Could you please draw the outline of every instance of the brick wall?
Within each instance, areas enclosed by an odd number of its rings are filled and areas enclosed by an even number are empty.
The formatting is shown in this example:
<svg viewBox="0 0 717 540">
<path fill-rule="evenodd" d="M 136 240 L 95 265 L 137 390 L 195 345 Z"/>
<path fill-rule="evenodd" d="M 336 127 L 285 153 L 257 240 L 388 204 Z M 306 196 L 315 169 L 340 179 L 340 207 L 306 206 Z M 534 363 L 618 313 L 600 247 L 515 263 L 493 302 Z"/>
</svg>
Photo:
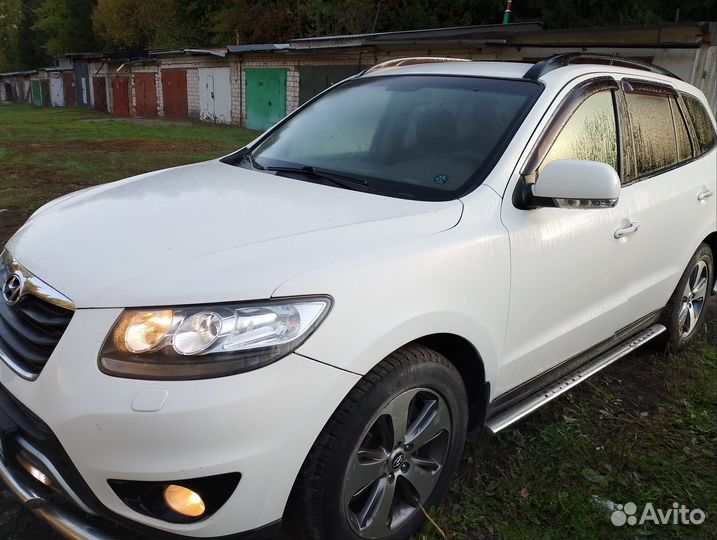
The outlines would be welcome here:
<svg viewBox="0 0 717 540">
<path fill-rule="evenodd" d="M 198 69 L 187 69 L 186 73 L 187 79 L 188 109 L 189 117 L 193 119 L 199 119 L 200 112 L 199 95 L 199 80 Z"/>
<path fill-rule="evenodd" d="M 293 112 L 299 107 L 299 85 L 300 77 L 298 67 L 294 66 L 287 71 L 287 98 L 286 111 L 288 115 Z"/>
<path fill-rule="evenodd" d="M 287 70 L 286 107 L 287 115 L 298 109 L 300 80 L 299 68 L 303 65 L 345 65 L 368 66 L 384 60 L 408 56 L 450 56 L 474 59 L 495 59 L 497 55 L 496 49 L 484 48 L 470 48 L 463 46 L 454 46 L 419 50 L 409 48 L 401 49 L 380 49 L 368 48 L 326 52 L 307 49 L 305 53 L 282 54 L 272 53 L 249 53 L 242 55 L 229 55 L 223 58 L 209 55 L 193 55 L 181 54 L 160 56 L 157 64 L 134 64 L 123 69 L 129 74 L 144 72 L 154 72 L 156 79 L 158 114 L 164 116 L 164 100 L 161 81 L 161 69 L 186 69 L 188 111 L 190 119 L 198 120 L 200 116 L 200 90 L 199 69 L 226 67 L 230 68 L 231 104 L 231 124 L 246 126 L 246 84 L 244 70 L 254 68 L 282 68 Z M 136 110 L 136 99 L 134 78 L 130 77 L 130 100 L 131 114 L 134 115 Z M 112 90 L 108 80 L 108 89 Z M 112 102 L 110 95 L 107 102 Z"/>
<path fill-rule="evenodd" d="M 157 82 L 158 88 L 158 102 L 164 103 L 161 94 L 161 70 L 178 69 L 186 69 L 187 85 L 188 114 L 191 119 L 199 119 L 200 113 L 199 82 L 199 69 L 208 68 L 229 67 L 232 93 L 232 120 L 233 124 L 236 118 L 240 118 L 239 109 L 234 110 L 235 90 L 238 98 L 239 88 L 239 77 L 235 70 L 235 59 L 210 56 L 192 56 L 184 54 L 180 54 L 172 56 L 168 55 L 160 58 Z"/>
</svg>

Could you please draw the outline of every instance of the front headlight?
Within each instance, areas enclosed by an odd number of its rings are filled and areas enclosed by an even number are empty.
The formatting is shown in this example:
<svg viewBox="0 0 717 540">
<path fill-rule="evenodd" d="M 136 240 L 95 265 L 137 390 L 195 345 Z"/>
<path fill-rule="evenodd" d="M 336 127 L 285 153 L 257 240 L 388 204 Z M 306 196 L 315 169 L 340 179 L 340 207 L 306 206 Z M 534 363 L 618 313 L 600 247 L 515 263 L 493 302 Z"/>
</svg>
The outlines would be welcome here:
<svg viewBox="0 0 717 540">
<path fill-rule="evenodd" d="M 329 297 L 310 297 L 267 301 L 263 302 L 168 308 L 126 310 L 115 324 L 102 349 L 99 360 L 100 370 L 112 376 L 159 380 L 198 379 L 224 376 L 260 368 L 285 356 L 301 345 L 323 320 L 332 304 Z"/>
</svg>

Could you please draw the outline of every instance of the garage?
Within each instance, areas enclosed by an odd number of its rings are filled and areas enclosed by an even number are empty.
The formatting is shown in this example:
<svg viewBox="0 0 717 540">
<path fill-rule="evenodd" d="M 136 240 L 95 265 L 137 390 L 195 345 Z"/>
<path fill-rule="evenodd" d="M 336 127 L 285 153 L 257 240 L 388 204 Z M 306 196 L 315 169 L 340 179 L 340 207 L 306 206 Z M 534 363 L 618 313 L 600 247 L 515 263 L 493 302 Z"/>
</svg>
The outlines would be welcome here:
<svg viewBox="0 0 717 540">
<path fill-rule="evenodd" d="M 247 128 L 255 130 L 263 131 L 275 124 L 286 115 L 286 104 L 287 70 L 274 68 L 251 68 L 245 69 L 246 91 L 246 100 Z"/>
<path fill-rule="evenodd" d="M 79 107 L 90 108 L 91 104 L 91 92 L 87 60 L 79 59 L 74 61 L 73 66 L 75 85 L 75 102 Z"/>
<path fill-rule="evenodd" d="M 65 107 L 65 98 L 63 80 L 61 73 L 50 73 L 50 85 L 51 103 L 53 107 Z"/>
<path fill-rule="evenodd" d="M 331 86 L 343 80 L 356 74 L 366 68 L 356 65 L 342 66 L 308 65 L 299 67 L 300 84 L 299 82 L 299 104 L 302 105 L 307 101 L 325 90 Z"/>
<path fill-rule="evenodd" d="M 157 84 L 154 78 L 154 73 L 135 73 L 134 78 L 134 88 L 136 103 L 135 115 L 145 118 L 152 118 L 157 116 Z"/>
<path fill-rule="evenodd" d="M 107 98 L 106 81 L 105 77 L 93 77 L 92 80 L 94 104 L 94 109 L 101 112 L 107 112 Z"/>
<path fill-rule="evenodd" d="M 187 76 L 186 70 L 182 69 L 161 70 L 163 104 L 164 116 L 169 119 L 178 120 L 188 120 Z"/>
<path fill-rule="evenodd" d="M 51 102 L 50 83 L 49 79 L 40 79 L 40 89 L 41 93 L 42 105 L 46 107 L 51 107 Z"/>
<path fill-rule="evenodd" d="M 64 102 L 65 107 L 74 107 L 76 103 L 75 99 L 74 80 L 73 71 L 69 71 L 64 73 L 63 74 L 63 80 Z"/>
<path fill-rule="evenodd" d="M 130 117 L 129 92 L 129 77 L 125 76 L 116 76 L 111 79 L 112 97 L 112 114 L 121 117 Z"/>
<path fill-rule="evenodd" d="M 157 97 L 155 75 L 154 73 L 138 73 L 134 75 L 136 106 L 135 114 L 140 117 L 151 118 L 157 116 Z"/>
<path fill-rule="evenodd" d="M 228 68 L 207 68 L 198 70 L 199 80 L 200 120 L 220 123 L 231 123 L 231 94 L 230 69 Z"/>
<path fill-rule="evenodd" d="M 40 80 L 31 80 L 32 94 L 32 104 L 36 106 L 42 106 L 42 95 L 40 85 Z"/>
</svg>

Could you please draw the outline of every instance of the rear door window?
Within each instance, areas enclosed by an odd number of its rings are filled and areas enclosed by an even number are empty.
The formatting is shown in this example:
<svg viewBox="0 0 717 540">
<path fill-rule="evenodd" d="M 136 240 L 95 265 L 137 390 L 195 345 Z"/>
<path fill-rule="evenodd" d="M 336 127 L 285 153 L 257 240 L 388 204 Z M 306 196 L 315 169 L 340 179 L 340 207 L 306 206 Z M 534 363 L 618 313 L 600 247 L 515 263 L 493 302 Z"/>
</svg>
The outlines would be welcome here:
<svg viewBox="0 0 717 540">
<path fill-rule="evenodd" d="M 702 103 L 696 98 L 688 94 L 683 93 L 682 96 L 693 125 L 696 137 L 696 155 L 700 155 L 707 152 L 715 146 L 715 129 L 709 116 Z"/>
<path fill-rule="evenodd" d="M 631 92 L 626 95 L 631 135 L 633 140 L 637 173 L 638 177 L 652 174 L 676 164 L 678 160 L 677 142 L 668 94 L 656 94 Z"/>
</svg>

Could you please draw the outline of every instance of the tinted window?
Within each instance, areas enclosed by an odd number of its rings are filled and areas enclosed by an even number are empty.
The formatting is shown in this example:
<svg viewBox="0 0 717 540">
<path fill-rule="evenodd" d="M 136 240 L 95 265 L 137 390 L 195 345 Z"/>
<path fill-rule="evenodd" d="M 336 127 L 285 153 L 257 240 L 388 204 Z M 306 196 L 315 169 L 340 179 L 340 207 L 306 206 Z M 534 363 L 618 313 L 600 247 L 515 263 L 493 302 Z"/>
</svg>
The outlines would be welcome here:
<svg viewBox="0 0 717 540">
<path fill-rule="evenodd" d="M 685 122 L 679 109 L 676 99 L 671 97 L 670 99 L 670 103 L 672 110 L 675 129 L 678 158 L 678 161 L 684 161 L 692 158 L 692 147 Z"/>
<path fill-rule="evenodd" d="M 637 172 L 638 176 L 650 174 L 677 163 L 677 145 L 669 99 L 667 95 L 657 94 L 627 93 L 626 97 L 630 122 L 630 127 L 634 144 Z"/>
<path fill-rule="evenodd" d="M 345 83 L 328 92 L 285 122 L 252 152 L 256 162 L 263 167 L 308 166 L 361 177 L 369 181 L 372 192 L 423 199 L 448 199 L 461 194 L 478 178 L 487 173 L 503 143 L 510 137 L 540 91 L 541 86 L 525 81 L 446 76 L 389 76 L 360 79 Z"/>
<path fill-rule="evenodd" d="M 587 160 L 607 163 L 617 170 L 617 141 L 615 113 L 611 91 L 601 91 L 587 98 L 576 110 L 567 122 L 556 139 L 540 166 L 539 171 L 552 160 L 558 159 Z"/>
<path fill-rule="evenodd" d="M 707 112 L 701 102 L 696 98 L 687 94 L 682 94 L 685 103 L 687 107 L 688 114 L 690 115 L 697 139 L 697 154 L 699 155 L 706 152 L 714 146 L 715 142 L 715 129 Z"/>
</svg>

